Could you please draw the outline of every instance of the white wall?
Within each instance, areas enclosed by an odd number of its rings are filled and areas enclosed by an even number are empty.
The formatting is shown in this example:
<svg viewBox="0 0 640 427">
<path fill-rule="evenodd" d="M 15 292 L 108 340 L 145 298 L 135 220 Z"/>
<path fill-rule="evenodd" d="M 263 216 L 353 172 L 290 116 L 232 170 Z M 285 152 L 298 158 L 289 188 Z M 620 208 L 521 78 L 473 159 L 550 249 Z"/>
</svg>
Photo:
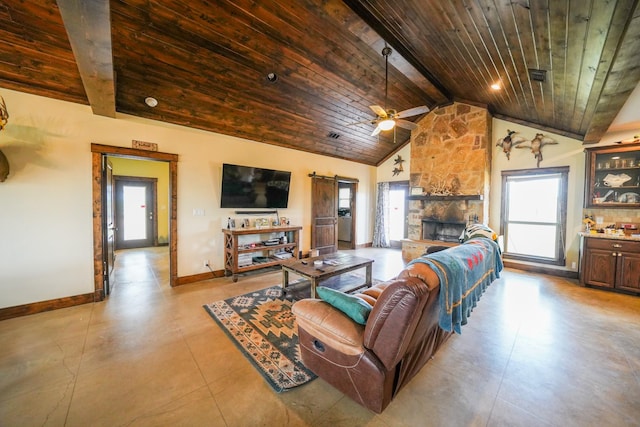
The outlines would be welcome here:
<svg viewBox="0 0 640 427">
<path fill-rule="evenodd" d="M 223 162 L 292 171 L 292 184 L 288 209 L 280 210 L 280 215 L 291 218 L 293 224 L 304 226 L 301 250 L 306 251 L 310 248 L 311 183 L 308 174 L 314 171 L 321 175 L 353 177 L 359 179 L 358 192 L 357 244 L 370 243 L 375 196 L 376 168 L 352 162 L 277 147 L 218 134 L 181 127 L 119 114 L 113 119 L 93 115 L 89 106 L 63 102 L 0 88 L 10 115 L 9 124 L 0 134 L 0 147 L 10 162 L 11 172 L 6 182 L 0 184 L 0 308 L 94 292 L 93 275 L 92 198 L 90 143 L 129 147 L 133 139 L 157 143 L 160 151 L 179 155 L 178 174 L 178 276 L 186 276 L 208 271 L 201 260 L 209 259 L 214 269 L 223 269 L 222 235 L 221 230 L 228 216 L 236 216 L 233 209 L 219 209 L 221 166 Z M 204 209 L 204 216 L 193 216 L 193 209 Z"/>
<path fill-rule="evenodd" d="M 493 153 L 492 160 L 489 226 L 498 232 L 500 225 L 502 191 L 501 187 L 502 171 L 509 170 L 534 169 L 537 167 L 537 161 L 529 148 L 512 149 L 509 161 L 500 147 L 495 146 L 498 139 L 507 136 L 507 129 L 518 132 L 515 136 L 523 136 L 529 141 L 535 137 L 537 133 L 542 133 L 556 141 L 558 145 L 547 145 L 542 148 L 543 159 L 539 168 L 569 166 L 568 187 L 566 255 L 566 267 L 560 268 L 577 271 L 579 241 L 577 233 L 581 230 L 582 207 L 583 203 L 585 157 L 582 142 L 577 140 L 546 132 L 494 118 L 492 125 L 492 137 Z M 575 261 L 576 267 L 570 268 Z"/>
<path fill-rule="evenodd" d="M 406 181 L 410 181 L 411 153 L 411 144 L 409 143 L 396 152 L 388 159 L 382 163 L 380 165 L 377 169 L 377 182 L 385 182 Z M 397 167 L 394 163 L 398 155 L 405 161 L 402 163 L 403 171 L 394 176 L 392 171 Z"/>
<path fill-rule="evenodd" d="M 598 145 L 610 145 L 616 142 L 630 139 L 640 134 L 640 82 L 631 94 L 603 137 Z"/>
</svg>

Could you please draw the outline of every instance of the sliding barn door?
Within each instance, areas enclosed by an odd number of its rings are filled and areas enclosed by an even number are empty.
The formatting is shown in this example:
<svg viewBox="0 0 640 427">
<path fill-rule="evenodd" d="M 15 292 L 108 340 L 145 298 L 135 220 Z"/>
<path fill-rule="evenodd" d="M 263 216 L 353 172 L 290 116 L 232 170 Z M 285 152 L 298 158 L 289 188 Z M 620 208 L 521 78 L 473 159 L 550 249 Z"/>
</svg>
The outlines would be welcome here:
<svg viewBox="0 0 640 427">
<path fill-rule="evenodd" d="M 338 245 L 338 220 L 337 216 L 338 190 L 338 181 L 334 178 L 312 176 L 312 217 L 311 240 L 311 248 L 319 250 L 319 254 L 326 254 L 336 252 Z"/>
</svg>

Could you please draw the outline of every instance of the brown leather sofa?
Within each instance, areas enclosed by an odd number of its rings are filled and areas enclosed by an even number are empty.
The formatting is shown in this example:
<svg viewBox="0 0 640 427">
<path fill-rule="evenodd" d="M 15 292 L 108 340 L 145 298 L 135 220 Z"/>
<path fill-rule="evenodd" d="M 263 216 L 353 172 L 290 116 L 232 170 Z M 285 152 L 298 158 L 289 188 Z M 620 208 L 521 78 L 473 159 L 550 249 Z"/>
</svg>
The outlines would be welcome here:
<svg viewBox="0 0 640 427">
<path fill-rule="evenodd" d="M 439 328 L 439 280 L 435 272 L 425 264 L 418 263 L 408 266 L 394 279 L 376 285 L 357 295 L 374 305 L 365 325 L 360 325 L 321 299 L 307 299 L 296 302 L 292 307 L 297 319 L 302 360 L 305 365 L 320 377 L 361 405 L 377 413 L 382 412 L 403 386 L 413 378 L 451 334 Z"/>
</svg>

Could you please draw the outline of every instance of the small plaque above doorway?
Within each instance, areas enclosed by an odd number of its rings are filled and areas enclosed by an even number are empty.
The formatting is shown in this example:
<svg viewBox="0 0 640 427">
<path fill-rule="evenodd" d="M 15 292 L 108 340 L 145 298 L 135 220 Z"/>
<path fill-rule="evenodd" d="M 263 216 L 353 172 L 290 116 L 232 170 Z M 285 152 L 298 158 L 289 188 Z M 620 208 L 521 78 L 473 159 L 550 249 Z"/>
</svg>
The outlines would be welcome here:
<svg viewBox="0 0 640 427">
<path fill-rule="evenodd" d="M 132 148 L 150 151 L 158 151 L 158 144 L 156 143 L 142 141 L 136 140 L 132 140 Z"/>
</svg>

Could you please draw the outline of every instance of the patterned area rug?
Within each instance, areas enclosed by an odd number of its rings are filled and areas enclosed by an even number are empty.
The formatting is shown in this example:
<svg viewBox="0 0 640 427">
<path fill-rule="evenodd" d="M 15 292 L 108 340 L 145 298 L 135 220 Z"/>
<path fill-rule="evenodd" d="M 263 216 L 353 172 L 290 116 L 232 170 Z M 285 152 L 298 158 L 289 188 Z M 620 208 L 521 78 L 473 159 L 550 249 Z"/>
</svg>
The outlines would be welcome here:
<svg viewBox="0 0 640 427">
<path fill-rule="evenodd" d="M 291 309 L 293 302 L 301 297 L 298 285 L 284 295 L 280 286 L 275 286 L 205 305 L 205 309 L 222 328 L 248 359 L 254 365 L 277 393 L 308 383 L 317 376 L 303 365 L 300 357 L 296 321 Z"/>
</svg>

